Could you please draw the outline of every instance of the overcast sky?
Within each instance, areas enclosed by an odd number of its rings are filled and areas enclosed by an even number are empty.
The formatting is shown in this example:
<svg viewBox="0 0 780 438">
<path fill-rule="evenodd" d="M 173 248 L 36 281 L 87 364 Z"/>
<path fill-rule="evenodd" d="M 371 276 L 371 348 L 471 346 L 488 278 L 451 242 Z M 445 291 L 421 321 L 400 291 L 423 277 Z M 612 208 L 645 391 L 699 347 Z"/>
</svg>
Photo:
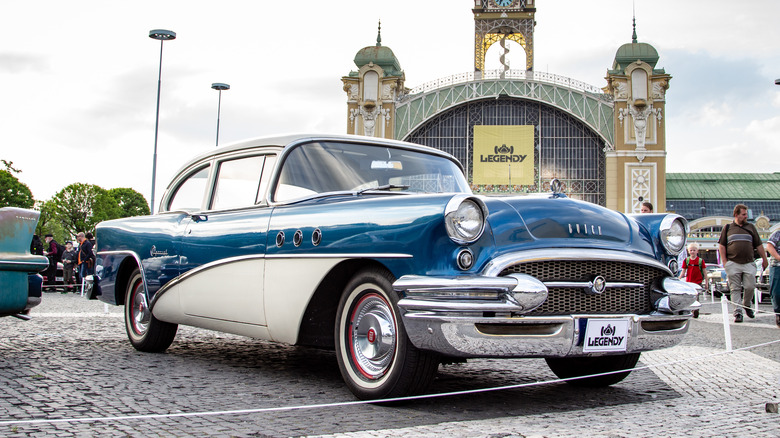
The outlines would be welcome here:
<svg viewBox="0 0 780 438">
<path fill-rule="evenodd" d="M 218 92 L 209 88 L 212 82 L 227 82 L 232 88 L 222 93 L 220 144 L 253 137 L 298 131 L 346 133 L 346 96 L 340 79 L 354 69 L 353 57 L 360 48 L 375 44 L 377 21 L 382 19 L 382 43 L 393 50 L 405 72 L 409 89 L 440 77 L 473 71 L 473 0 L 251 1 L 80 1 L 44 0 L 5 2 L 0 21 L 0 157 L 23 171 L 17 177 L 29 186 L 37 200 L 46 200 L 70 183 L 81 182 L 108 188 L 131 187 L 150 197 L 160 43 L 147 37 L 151 29 L 171 29 L 178 39 L 164 43 L 156 202 L 170 179 L 188 158 L 214 147 Z M 780 172 L 780 87 L 773 82 L 780 77 L 780 2 L 773 0 L 635 0 L 638 40 L 652 44 L 661 55 L 657 66 L 672 75 L 666 107 L 668 172 Z M 618 47 L 631 41 L 632 2 L 627 0 L 536 0 L 535 69 L 565 76 L 602 88 Z M 517 49 L 509 56 L 514 68 L 523 68 L 524 57 Z M 497 66 L 497 59 L 488 59 L 488 68 Z"/>
</svg>

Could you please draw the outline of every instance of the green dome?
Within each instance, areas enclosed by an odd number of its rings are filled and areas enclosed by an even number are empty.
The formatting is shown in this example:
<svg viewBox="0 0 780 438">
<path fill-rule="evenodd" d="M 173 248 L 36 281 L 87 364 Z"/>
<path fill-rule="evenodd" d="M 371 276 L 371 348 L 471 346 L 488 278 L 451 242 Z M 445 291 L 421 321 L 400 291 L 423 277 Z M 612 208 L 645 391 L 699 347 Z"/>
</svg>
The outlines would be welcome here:
<svg viewBox="0 0 780 438">
<path fill-rule="evenodd" d="M 630 64 L 637 61 L 641 61 L 649 64 L 652 69 L 654 69 L 659 59 L 658 53 L 652 45 L 645 43 L 639 43 L 637 39 L 636 26 L 636 20 L 634 17 L 633 24 L 632 42 L 622 45 L 617 51 L 613 64 L 612 73 L 625 73 L 625 68 Z"/>
<path fill-rule="evenodd" d="M 378 45 L 366 47 L 358 51 L 354 59 L 354 62 L 358 68 L 360 68 L 370 63 L 380 66 L 384 71 L 387 76 L 402 76 L 402 70 L 399 62 L 392 50 L 389 47 Z"/>
<path fill-rule="evenodd" d="M 613 65 L 613 70 L 617 70 L 624 71 L 627 65 L 639 60 L 648 64 L 654 69 L 658 61 L 659 57 L 657 50 L 649 44 L 645 43 L 632 42 L 622 45 L 617 51 Z"/>
</svg>

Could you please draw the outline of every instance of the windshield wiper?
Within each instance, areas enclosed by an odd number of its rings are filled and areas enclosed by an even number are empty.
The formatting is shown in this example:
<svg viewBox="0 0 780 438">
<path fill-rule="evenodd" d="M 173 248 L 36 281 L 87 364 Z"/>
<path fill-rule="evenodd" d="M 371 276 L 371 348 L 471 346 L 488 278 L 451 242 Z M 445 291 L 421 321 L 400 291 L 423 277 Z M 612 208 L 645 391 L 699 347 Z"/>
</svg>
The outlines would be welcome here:
<svg viewBox="0 0 780 438">
<path fill-rule="evenodd" d="M 369 191 L 387 191 L 391 190 L 398 189 L 404 190 L 409 188 L 409 185 L 388 184 L 375 187 L 366 188 L 355 192 L 355 195 L 359 195 Z"/>
</svg>

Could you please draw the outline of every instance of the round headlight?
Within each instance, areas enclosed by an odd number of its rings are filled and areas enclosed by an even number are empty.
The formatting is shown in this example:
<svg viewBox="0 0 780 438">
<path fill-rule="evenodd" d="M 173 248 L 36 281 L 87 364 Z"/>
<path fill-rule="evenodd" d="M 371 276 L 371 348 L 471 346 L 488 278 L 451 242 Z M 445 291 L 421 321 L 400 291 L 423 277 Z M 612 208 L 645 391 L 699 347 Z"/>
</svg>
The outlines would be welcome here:
<svg viewBox="0 0 780 438">
<path fill-rule="evenodd" d="M 485 214 L 481 205 L 474 199 L 461 199 L 453 198 L 445 211 L 445 223 L 448 235 L 455 242 L 461 244 L 474 242 L 479 238 L 484 230 L 485 222 Z"/>
<path fill-rule="evenodd" d="M 661 241 L 665 249 L 669 254 L 676 255 L 680 253 L 685 247 L 687 235 L 687 222 L 684 222 L 684 219 L 678 216 L 670 216 L 665 217 L 661 224 L 660 235 Z"/>
</svg>

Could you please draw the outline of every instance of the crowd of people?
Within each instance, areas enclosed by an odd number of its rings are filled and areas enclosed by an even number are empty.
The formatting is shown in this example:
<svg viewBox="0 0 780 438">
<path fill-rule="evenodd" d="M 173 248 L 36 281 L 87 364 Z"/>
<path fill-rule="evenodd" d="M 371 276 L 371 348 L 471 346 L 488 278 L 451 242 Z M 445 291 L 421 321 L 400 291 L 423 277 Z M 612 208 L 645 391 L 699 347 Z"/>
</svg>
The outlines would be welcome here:
<svg viewBox="0 0 780 438">
<path fill-rule="evenodd" d="M 30 247 L 30 253 L 37 255 L 45 255 L 49 261 L 49 266 L 42 272 L 45 287 L 53 287 L 57 282 L 57 275 L 58 264 L 62 263 L 63 283 L 63 293 L 70 291 L 77 291 L 82 279 L 90 275 L 94 275 L 94 271 L 96 258 L 93 250 L 95 243 L 93 234 L 81 232 L 76 235 L 76 246 L 73 241 L 68 241 L 63 245 L 57 242 L 51 234 L 46 234 L 43 242 L 38 235 L 34 235 Z"/>
<path fill-rule="evenodd" d="M 756 288 L 757 258 L 761 259 L 762 272 L 771 264 L 769 283 L 770 296 L 775 316 L 776 325 L 780 328 L 780 254 L 777 249 L 780 244 L 780 230 L 773 232 L 768 239 L 765 247 L 755 226 L 747 221 L 748 215 L 748 206 L 738 203 L 733 210 L 734 221 L 723 226 L 718 242 L 718 253 L 726 274 L 735 323 L 741 323 L 744 319 L 743 314 L 752 319 L 755 315 L 752 305 Z M 680 277 L 688 282 L 697 284 L 708 290 L 709 280 L 706 274 L 706 264 L 698 254 L 699 248 L 698 243 L 692 242 L 687 247 L 688 254 L 682 262 Z M 642 206 L 642 213 L 653 213 L 652 205 L 646 202 Z M 698 312 L 694 312 L 694 316 L 698 317 Z"/>
</svg>

